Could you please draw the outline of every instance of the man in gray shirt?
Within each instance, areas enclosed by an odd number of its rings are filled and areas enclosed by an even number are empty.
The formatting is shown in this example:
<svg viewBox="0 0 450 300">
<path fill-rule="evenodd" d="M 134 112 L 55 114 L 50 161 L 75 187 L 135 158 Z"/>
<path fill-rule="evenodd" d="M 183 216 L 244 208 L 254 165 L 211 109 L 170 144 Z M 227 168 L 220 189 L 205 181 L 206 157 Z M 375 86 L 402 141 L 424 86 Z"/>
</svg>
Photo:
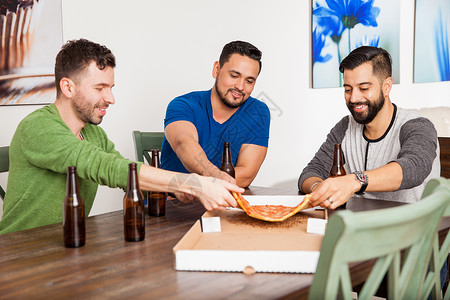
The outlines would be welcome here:
<svg viewBox="0 0 450 300">
<path fill-rule="evenodd" d="M 301 174 L 298 183 L 299 190 L 305 193 L 311 193 L 312 204 L 334 209 L 344 204 L 352 195 L 365 193 L 365 197 L 402 202 L 414 202 L 419 201 L 425 185 L 431 178 L 439 177 L 440 167 L 437 133 L 433 125 L 429 120 L 397 106 L 391 102 L 389 95 L 393 84 L 392 76 L 392 62 L 389 53 L 381 48 L 365 46 L 353 50 L 341 63 L 339 69 L 343 73 L 346 103 L 351 114 L 340 120 L 329 133 L 326 140 Z M 347 175 L 339 177 L 328 178 L 332 163 L 334 143 L 342 144 Z"/>
</svg>

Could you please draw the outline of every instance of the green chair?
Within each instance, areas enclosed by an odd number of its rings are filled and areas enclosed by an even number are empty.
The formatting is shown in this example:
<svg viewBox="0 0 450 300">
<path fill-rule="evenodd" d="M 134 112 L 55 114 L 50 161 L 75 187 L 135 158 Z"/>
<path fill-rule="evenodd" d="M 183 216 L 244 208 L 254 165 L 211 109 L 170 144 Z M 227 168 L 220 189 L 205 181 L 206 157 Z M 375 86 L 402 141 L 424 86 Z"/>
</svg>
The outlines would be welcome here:
<svg viewBox="0 0 450 300">
<path fill-rule="evenodd" d="M 439 237 L 437 233 L 433 242 L 433 250 L 429 270 L 423 284 L 424 285 L 423 290 L 421 295 L 421 299 L 425 299 L 430 296 L 434 299 L 441 299 L 440 296 L 441 288 L 440 271 L 448 257 L 450 249 L 450 231 L 441 246 L 439 248 Z M 422 198 L 427 197 L 439 191 L 446 191 L 448 196 L 446 197 L 450 197 L 450 180 L 440 177 L 442 178 L 430 180 L 426 186 Z M 450 217 L 450 206 L 448 206 L 444 213 L 444 217 Z M 450 292 L 448 287 L 446 293 L 445 291 L 444 299 L 450 299 Z"/>
<path fill-rule="evenodd" d="M 144 157 L 148 164 L 151 164 L 151 157 L 149 153 L 153 149 L 157 149 L 161 150 L 164 134 L 164 132 L 149 132 L 133 131 L 133 137 L 135 148 L 136 159 L 139 161 L 144 162 Z M 148 195 L 147 191 L 143 192 L 145 199 L 147 199 Z"/>
<path fill-rule="evenodd" d="M 384 277 L 388 273 L 388 299 L 421 299 L 423 280 L 429 264 L 434 239 L 441 219 L 450 202 L 450 191 L 443 189 L 436 189 L 432 194 L 417 203 L 382 210 L 354 213 L 350 211 L 339 211 L 330 217 L 322 245 L 318 264 L 309 295 L 309 299 L 334 299 L 338 298 L 351 299 L 352 284 L 348 264 L 352 262 L 375 259 L 375 264 L 363 286 L 357 299 L 370 299 L 374 296 Z"/>
<path fill-rule="evenodd" d="M 133 131 L 133 138 L 135 147 L 136 159 L 139 161 L 144 162 L 144 156 L 148 163 L 151 164 L 151 157 L 148 153 L 153 149 L 157 149 L 161 150 L 162 143 L 164 135 L 164 132 L 149 132 Z"/>
<path fill-rule="evenodd" d="M 6 147 L 0 147 L 0 173 L 7 172 L 9 171 L 9 146 L 4 146 Z M 5 191 L 0 185 L 0 198 L 3 199 L 4 199 L 5 195 Z"/>
</svg>

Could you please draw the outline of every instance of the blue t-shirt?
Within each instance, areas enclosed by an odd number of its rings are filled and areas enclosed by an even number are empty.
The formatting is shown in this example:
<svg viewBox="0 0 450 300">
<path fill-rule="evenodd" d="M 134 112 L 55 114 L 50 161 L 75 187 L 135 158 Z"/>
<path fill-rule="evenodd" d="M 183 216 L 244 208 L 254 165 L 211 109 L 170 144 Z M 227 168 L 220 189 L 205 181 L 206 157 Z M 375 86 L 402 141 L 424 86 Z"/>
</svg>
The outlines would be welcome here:
<svg viewBox="0 0 450 300">
<path fill-rule="evenodd" d="M 170 102 L 167 108 L 165 122 L 165 127 L 173 122 L 181 120 L 191 122 L 196 128 L 198 133 L 199 143 L 211 163 L 218 167 L 221 165 L 223 148 L 223 142 L 230 142 L 231 153 L 233 164 L 236 165 L 237 157 L 242 144 L 253 144 L 268 147 L 270 119 L 270 113 L 266 104 L 250 96 L 242 106 L 225 122 L 222 125 L 214 120 L 211 102 L 211 90 L 188 93 L 176 98 Z M 161 168 L 168 170 L 188 173 L 169 143 L 164 136 L 161 152 Z"/>
</svg>

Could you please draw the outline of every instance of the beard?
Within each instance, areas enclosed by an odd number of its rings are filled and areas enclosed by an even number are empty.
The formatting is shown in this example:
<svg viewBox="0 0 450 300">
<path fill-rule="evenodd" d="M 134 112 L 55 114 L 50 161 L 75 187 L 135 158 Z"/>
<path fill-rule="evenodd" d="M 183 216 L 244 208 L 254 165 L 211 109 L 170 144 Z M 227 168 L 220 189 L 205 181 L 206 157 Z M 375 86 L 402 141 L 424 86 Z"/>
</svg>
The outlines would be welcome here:
<svg viewBox="0 0 450 300">
<path fill-rule="evenodd" d="M 347 106 L 353 117 L 357 123 L 365 125 L 366 124 L 370 123 L 376 116 L 383 106 L 385 101 L 382 91 L 380 89 L 380 94 L 379 99 L 373 102 L 367 101 L 362 101 L 354 103 L 348 103 Z M 367 113 L 363 112 L 356 112 L 354 111 L 354 107 L 359 105 L 363 105 L 366 104 L 368 109 Z"/>
<path fill-rule="evenodd" d="M 244 104 L 247 99 L 245 97 L 246 94 L 236 89 L 232 88 L 227 90 L 227 92 L 225 93 L 219 89 L 218 84 L 219 76 L 217 76 L 214 87 L 219 97 L 219 98 L 223 104 L 230 108 L 237 108 Z M 242 96 L 242 100 L 238 102 L 234 102 L 226 98 L 228 94 L 232 93 L 230 92 L 236 92 L 241 94 Z"/>
<path fill-rule="evenodd" d="M 89 104 L 85 97 L 77 95 L 73 98 L 72 104 L 75 110 L 82 121 L 95 125 L 99 125 L 102 122 L 103 116 L 99 116 L 95 113 L 95 109 L 99 107 L 106 107 L 109 105 L 103 102 L 98 102 L 97 104 L 93 105 Z"/>
</svg>

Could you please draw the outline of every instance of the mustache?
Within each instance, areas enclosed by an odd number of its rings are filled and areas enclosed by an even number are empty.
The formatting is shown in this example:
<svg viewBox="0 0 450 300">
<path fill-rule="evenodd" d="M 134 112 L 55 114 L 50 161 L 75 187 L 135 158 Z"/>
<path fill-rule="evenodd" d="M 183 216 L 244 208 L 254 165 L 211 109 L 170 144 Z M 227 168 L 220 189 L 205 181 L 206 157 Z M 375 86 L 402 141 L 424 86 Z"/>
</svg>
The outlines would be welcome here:
<svg viewBox="0 0 450 300">
<path fill-rule="evenodd" d="M 97 103 L 95 106 L 95 108 L 100 108 L 105 109 L 109 107 L 109 104 L 105 102 L 102 101 L 101 103 Z"/>
<path fill-rule="evenodd" d="M 348 107 L 355 107 L 361 105 L 368 105 L 369 103 L 369 101 L 358 101 L 360 102 L 350 103 L 349 102 Z"/>
<path fill-rule="evenodd" d="M 238 93 L 243 97 L 245 97 L 245 93 L 242 92 L 237 89 L 233 88 L 229 89 L 228 89 L 227 93 L 233 92 Z"/>
</svg>

